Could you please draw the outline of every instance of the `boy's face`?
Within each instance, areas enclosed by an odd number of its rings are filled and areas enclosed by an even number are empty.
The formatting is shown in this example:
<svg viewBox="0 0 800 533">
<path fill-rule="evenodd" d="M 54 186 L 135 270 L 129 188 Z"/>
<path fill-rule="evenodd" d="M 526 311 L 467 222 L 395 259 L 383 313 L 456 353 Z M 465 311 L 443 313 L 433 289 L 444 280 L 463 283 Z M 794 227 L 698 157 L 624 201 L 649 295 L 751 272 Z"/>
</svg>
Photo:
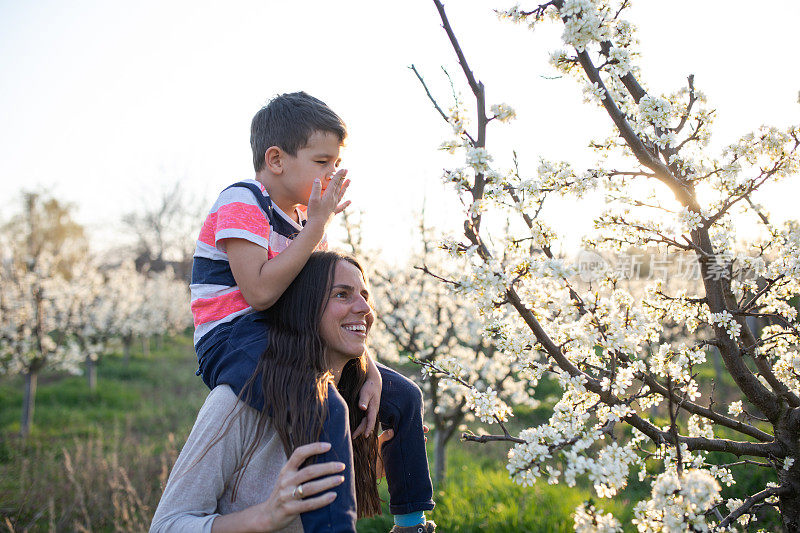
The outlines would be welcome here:
<svg viewBox="0 0 800 533">
<path fill-rule="evenodd" d="M 313 183 L 316 179 L 320 178 L 323 192 L 327 187 L 341 160 L 339 156 L 341 146 L 337 135 L 331 132 L 315 131 L 310 137 L 306 146 L 298 150 L 295 156 L 284 153 L 285 157 L 284 161 L 283 184 L 292 202 L 296 204 L 307 205 Z"/>
</svg>

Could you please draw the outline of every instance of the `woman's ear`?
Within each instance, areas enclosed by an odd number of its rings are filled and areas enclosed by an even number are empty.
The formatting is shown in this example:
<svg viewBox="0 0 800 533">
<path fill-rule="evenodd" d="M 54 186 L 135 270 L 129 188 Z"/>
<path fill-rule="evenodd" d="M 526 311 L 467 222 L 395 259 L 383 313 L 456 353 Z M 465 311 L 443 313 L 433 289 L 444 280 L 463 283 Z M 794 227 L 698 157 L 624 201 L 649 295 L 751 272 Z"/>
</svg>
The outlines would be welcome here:
<svg viewBox="0 0 800 533">
<path fill-rule="evenodd" d="M 265 165 L 270 172 L 274 174 L 281 174 L 283 170 L 283 160 L 286 154 L 283 150 L 276 146 L 270 146 L 265 153 Z"/>
</svg>

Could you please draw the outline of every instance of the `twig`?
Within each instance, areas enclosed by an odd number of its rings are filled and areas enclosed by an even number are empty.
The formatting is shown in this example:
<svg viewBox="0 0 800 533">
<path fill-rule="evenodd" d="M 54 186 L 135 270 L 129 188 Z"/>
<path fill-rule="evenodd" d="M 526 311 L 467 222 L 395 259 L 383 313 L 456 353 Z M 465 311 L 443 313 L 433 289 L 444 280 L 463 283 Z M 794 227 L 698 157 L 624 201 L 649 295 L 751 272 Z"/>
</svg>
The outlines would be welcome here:
<svg viewBox="0 0 800 533">
<path fill-rule="evenodd" d="M 436 279 L 445 283 L 451 284 L 456 287 L 461 287 L 461 283 L 451 280 L 447 279 L 436 274 L 431 271 L 426 265 L 421 266 L 423 267 L 415 266 L 412 268 L 419 270 L 428 275 Z"/>
<path fill-rule="evenodd" d="M 522 439 L 508 435 L 476 435 L 471 432 L 466 432 L 462 434 L 462 440 L 470 442 L 485 443 L 489 442 L 502 441 L 512 442 L 520 444 L 527 442 Z"/>
<path fill-rule="evenodd" d="M 449 124 L 450 122 L 449 116 L 443 111 L 434 97 L 433 97 L 424 80 L 413 64 L 408 69 L 412 70 L 422 85 L 430 101 L 431 101 L 435 108 L 446 122 Z"/>
</svg>

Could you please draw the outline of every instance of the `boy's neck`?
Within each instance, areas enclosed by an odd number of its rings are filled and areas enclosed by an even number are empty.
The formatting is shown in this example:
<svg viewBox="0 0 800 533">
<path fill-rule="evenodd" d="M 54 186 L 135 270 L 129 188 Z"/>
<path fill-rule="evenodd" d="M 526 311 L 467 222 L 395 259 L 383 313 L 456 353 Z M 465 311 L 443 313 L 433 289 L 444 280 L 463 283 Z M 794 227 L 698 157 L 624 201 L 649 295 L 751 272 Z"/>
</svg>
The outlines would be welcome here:
<svg viewBox="0 0 800 533">
<path fill-rule="evenodd" d="M 282 192 L 282 188 L 279 179 L 268 170 L 264 169 L 256 173 L 254 179 L 263 185 L 273 203 L 288 216 L 292 218 L 295 222 L 299 222 L 299 218 L 297 212 L 297 205 L 288 200 Z"/>
</svg>

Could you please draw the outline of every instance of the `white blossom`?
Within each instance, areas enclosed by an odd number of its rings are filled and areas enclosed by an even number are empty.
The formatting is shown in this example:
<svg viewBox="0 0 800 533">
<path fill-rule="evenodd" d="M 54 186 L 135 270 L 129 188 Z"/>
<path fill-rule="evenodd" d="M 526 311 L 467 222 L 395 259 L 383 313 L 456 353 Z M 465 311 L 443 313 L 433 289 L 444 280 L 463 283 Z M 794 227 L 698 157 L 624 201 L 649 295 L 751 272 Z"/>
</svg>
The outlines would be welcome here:
<svg viewBox="0 0 800 533">
<path fill-rule="evenodd" d="M 503 103 L 499 104 L 495 104 L 490 107 L 490 111 L 498 121 L 502 122 L 508 122 L 512 120 L 516 117 L 516 112 L 508 104 Z"/>
<path fill-rule="evenodd" d="M 649 95 L 644 95 L 639 102 L 640 116 L 642 120 L 653 125 L 658 128 L 667 128 L 671 119 L 672 107 L 669 101 L 663 98 L 656 97 Z"/>
<path fill-rule="evenodd" d="M 729 405 L 728 412 L 731 416 L 736 416 L 734 417 L 740 416 L 743 412 L 742 401 L 738 400 L 730 403 Z"/>
<path fill-rule="evenodd" d="M 735 340 L 739 337 L 741 330 L 741 324 L 738 323 L 730 312 L 726 310 L 724 310 L 718 313 L 711 313 L 709 316 L 711 322 L 724 328 L 730 338 Z"/>
<path fill-rule="evenodd" d="M 481 173 L 486 172 L 489 168 L 488 164 L 492 161 L 492 157 L 485 148 L 469 148 L 466 153 L 466 163 L 474 169 L 476 173 Z"/>
<path fill-rule="evenodd" d="M 574 518 L 574 529 L 576 533 L 614 533 L 622 531 L 621 523 L 610 513 L 604 513 L 593 506 L 584 503 L 576 508 Z"/>
<path fill-rule="evenodd" d="M 496 419 L 504 423 L 512 413 L 511 408 L 500 399 L 496 391 L 489 387 L 484 393 L 475 389 L 471 389 L 465 394 L 466 406 L 474 411 L 475 415 L 483 422 L 492 424 Z"/>
</svg>

